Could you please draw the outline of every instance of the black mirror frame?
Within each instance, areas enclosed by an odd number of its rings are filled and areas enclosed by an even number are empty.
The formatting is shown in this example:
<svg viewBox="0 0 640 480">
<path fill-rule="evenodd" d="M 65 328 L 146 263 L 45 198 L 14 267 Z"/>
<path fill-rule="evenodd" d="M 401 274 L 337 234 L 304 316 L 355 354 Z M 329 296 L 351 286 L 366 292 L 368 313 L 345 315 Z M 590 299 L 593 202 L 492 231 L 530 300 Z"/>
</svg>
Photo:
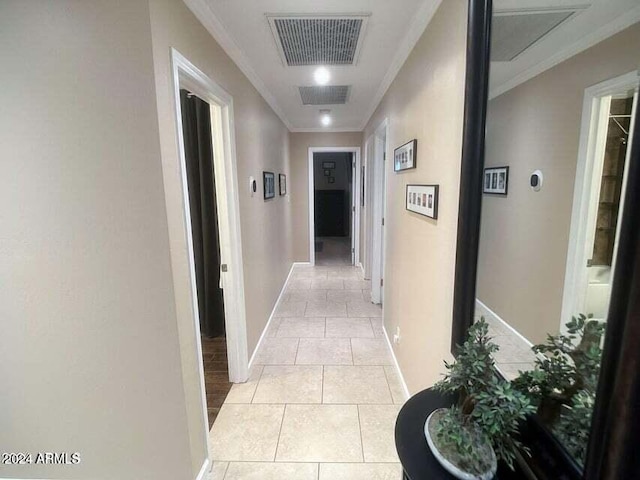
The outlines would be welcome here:
<svg viewBox="0 0 640 480">
<path fill-rule="evenodd" d="M 640 478 L 640 457 L 637 453 L 637 446 L 640 442 L 640 313 L 640 120 L 635 125 L 620 234 L 617 266 L 614 276 L 602 364 L 585 467 L 582 471 L 555 438 L 534 416 L 529 419 L 522 432 L 524 442 L 532 448 L 533 455 L 526 470 L 542 479 L 568 479 L 607 480 Z M 457 346 L 463 342 L 474 317 L 477 268 L 481 215 L 485 133 L 489 78 L 492 0 L 469 0 L 464 118 L 463 144 L 461 166 L 458 230 L 457 238 L 451 351 L 455 355 Z"/>
</svg>

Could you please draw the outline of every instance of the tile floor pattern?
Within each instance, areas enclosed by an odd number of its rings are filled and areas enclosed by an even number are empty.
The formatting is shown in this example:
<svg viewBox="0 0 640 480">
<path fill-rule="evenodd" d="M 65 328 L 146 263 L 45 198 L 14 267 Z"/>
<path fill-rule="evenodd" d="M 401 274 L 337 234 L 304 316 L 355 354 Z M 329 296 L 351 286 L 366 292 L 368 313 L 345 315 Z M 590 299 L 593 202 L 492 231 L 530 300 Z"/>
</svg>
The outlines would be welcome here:
<svg viewBox="0 0 640 480">
<path fill-rule="evenodd" d="M 272 479 L 285 480 L 400 480 L 401 470 L 395 450 L 393 431 L 397 414 L 405 399 L 381 326 L 381 308 L 370 303 L 369 284 L 363 280 L 360 268 L 339 266 L 298 266 L 294 270 L 259 351 L 249 381 L 232 387 L 210 433 L 214 465 L 208 480 Z"/>
</svg>

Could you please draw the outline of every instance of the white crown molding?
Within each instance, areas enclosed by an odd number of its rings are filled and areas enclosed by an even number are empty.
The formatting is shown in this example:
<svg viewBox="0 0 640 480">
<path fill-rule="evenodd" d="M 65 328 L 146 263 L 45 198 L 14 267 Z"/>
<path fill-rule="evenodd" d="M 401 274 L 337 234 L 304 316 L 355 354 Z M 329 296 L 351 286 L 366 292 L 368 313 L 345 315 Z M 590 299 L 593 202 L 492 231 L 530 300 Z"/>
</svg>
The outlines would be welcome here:
<svg viewBox="0 0 640 480">
<path fill-rule="evenodd" d="M 372 116 L 392 83 L 418 41 L 422 35 L 443 0 L 427 0 L 418 11 L 387 71 L 376 94 L 373 99 L 359 131 L 364 131 Z"/>
<path fill-rule="evenodd" d="M 491 89 L 489 95 L 490 100 L 497 97 L 553 67 L 606 39 L 616 34 L 630 26 L 640 21 L 640 7 L 635 8 L 622 14 L 610 22 L 597 29 L 590 34 L 585 36 L 565 49 L 560 51 L 554 55 L 522 72 L 509 80 Z"/>
<path fill-rule="evenodd" d="M 218 19 L 205 0 L 183 0 L 187 6 L 225 51 L 265 100 L 288 129 L 292 131 L 292 125 L 278 104 L 276 99 L 256 72 L 251 66 L 248 60 Z"/>
<path fill-rule="evenodd" d="M 308 128 L 294 128 L 290 129 L 290 132 L 295 133 L 345 133 L 349 132 L 354 133 L 361 133 L 362 129 L 358 128 L 344 127 L 329 128 L 323 127 L 312 127 Z"/>
</svg>

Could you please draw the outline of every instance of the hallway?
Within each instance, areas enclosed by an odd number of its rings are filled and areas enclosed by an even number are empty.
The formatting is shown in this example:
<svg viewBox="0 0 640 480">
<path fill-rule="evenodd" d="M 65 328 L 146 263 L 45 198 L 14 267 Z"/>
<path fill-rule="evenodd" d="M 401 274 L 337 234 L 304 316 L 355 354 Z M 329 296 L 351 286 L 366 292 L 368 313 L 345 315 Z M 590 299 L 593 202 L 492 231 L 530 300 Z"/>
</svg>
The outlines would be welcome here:
<svg viewBox="0 0 640 480">
<path fill-rule="evenodd" d="M 400 478 L 401 471 L 395 451 L 393 430 L 397 413 L 405 398 L 381 325 L 381 308 L 369 302 L 369 282 L 365 281 L 360 268 L 352 267 L 296 265 L 257 354 L 249 383 L 233 386 L 211 430 L 210 437 L 214 464 L 210 480 L 258 479 L 333 480 L 381 480 Z"/>
<path fill-rule="evenodd" d="M 351 255 L 351 239 L 348 237 L 316 237 L 315 242 L 315 258 L 316 266 L 348 266 L 352 264 Z"/>
</svg>

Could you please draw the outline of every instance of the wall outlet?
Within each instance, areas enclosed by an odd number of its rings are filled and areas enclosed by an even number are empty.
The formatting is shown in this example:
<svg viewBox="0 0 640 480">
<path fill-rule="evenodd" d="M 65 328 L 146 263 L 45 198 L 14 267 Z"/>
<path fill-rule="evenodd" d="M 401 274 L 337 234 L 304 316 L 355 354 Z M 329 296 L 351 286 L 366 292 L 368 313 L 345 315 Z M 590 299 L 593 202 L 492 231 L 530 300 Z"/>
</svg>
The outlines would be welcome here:
<svg viewBox="0 0 640 480">
<path fill-rule="evenodd" d="M 396 328 L 395 334 L 393 336 L 393 343 L 397 345 L 398 344 L 399 344 L 401 339 L 400 334 L 400 329 L 398 325 Z"/>
</svg>

